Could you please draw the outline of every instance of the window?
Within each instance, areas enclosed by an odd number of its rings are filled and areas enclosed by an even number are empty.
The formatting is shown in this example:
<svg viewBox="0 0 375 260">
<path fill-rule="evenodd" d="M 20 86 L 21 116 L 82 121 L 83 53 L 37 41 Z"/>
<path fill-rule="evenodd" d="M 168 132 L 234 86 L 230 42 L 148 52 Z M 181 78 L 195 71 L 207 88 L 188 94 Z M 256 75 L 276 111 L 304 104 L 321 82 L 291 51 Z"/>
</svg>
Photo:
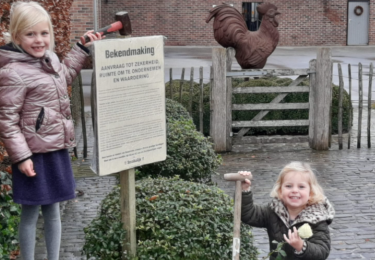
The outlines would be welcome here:
<svg viewBox="0 0 375 260">
<path fill-rule="evenodd" d="M 261 15 L 258 13 L 257 8 L 258 5 L 262 3 L 260 2 L 243 2 L 242 5 L 242 13 L 245 21 L 249 30 L 252 31 L 256 31 L 259 29 L 261 22 Z"/>
</svg>

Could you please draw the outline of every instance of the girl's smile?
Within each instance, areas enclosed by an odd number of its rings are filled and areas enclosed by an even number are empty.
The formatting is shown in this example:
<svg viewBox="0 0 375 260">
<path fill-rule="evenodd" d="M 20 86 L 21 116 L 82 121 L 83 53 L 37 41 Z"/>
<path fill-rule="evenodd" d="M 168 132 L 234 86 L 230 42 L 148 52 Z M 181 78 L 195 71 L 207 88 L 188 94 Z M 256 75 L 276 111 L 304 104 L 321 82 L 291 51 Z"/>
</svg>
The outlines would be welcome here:
<svg viewBox="0 0 375 260">
<path fill-rule="evenodd" d="M 293 212 L 297 214 L 304 209 L 308 202 L 310 197 L 310 188 L 309 179 L 308 175 L 298 172 L 290 172 L 285 175 L 281 188 L 280 196 L 282 201 L 283 201 L 289 212 L 289 213 Z"/>
<path fill-rule="evenodd" d="M 45 53 L 49 48 L 50 42 L 50 34 L 48 24 L 47 22 L 41 22 L 29 28 L 21 33 L 16 38 L 16 42 L 24 51 L 33 56 L 37 58 L 43 57 Z"/>
</svg>

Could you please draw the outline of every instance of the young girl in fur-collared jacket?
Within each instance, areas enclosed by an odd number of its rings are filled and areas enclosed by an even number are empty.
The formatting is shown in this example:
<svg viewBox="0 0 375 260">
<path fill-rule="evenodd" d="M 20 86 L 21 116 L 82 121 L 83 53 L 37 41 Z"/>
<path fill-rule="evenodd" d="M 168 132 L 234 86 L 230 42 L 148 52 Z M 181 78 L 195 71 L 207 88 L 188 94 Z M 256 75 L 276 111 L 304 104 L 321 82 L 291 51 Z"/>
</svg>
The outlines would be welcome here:
<svg viewBox="0 0 375 260">
<path fill-rule="evenodd" d="M 36 225 L 41 205 L 44 221 L 44 228 L 48 260 L 58 260 L 61 236 L 61 227 L 59 202 L 75 198 L 75 184 L 71 166 L 68 148 L 75 146 L 74 131 L 70 108 L 70 103 L 67 91 L 67 84 L 71 84 L 81 69 L 90 51 L 86 48 L 93 41 L 102 39 L 99 33 L 93 34 L 91 30 L 85 34 L 92 40 L 87 45 L 76 44 L 61 64 L 54 51 L 54 33 L 49 15 L 44 8 L 35 2 L 14 2 L 11 8 L 10 19 L 10 28 L 11 42 L 4 46 L 0 47 L 0 137 L 4 144 L 12 163 L 13 179 L 13 200 L 22 205 L 21 218 L 19 229 L 19 238 L 21 253 L 24 260 L 34 260 Z"/>
<path fill-rule="evenodd" d="M 271 242 L 274 241 L 280 242 L 285 241 L 283 248 L 287 255 L 284 259 L 291 259 L 322 260 L 327 259 L 330 251 L 330 237 L 328 225 L 332 222 L 335 213 L 333 207 L 324 195 L 321 187 L 318 183 L 315 175 L 311 169 L 309 164 L 300 162 L 291 162 L 282 169 L 274 186 L 271 192 L 272 201 L 266 206 L 259 206 L 254 204 L 250 180 L 246 179 L 242 184 L 242 221 L 252 226 L 266 228 L 269 238 L 270 251 L 275 251 L 277 244 Z M 298 229 L 304 224 L 308 224 L 310 228 L 307 228 L 307 235 L 299 235 Z M 251 172 L 242 171 L 238 173 L 251 176 Z M 278 256 L 275 252 L 269 259 L 274 259 Z"/>
</svg>

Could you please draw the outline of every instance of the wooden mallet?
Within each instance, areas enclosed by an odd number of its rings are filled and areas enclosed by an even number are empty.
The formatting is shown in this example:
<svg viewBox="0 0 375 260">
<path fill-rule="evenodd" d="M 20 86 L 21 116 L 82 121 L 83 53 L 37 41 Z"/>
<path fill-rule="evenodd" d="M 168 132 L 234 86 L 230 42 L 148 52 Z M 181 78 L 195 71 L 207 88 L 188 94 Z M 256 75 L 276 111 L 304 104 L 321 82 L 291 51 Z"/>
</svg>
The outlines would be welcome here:
<svg viewBox="0 0 375 260">
<path fill-rule="evenodd" d="M 116 31 L 119 31 L 120 35 L 126 36 L 127 35 L 131 35 L 132 31 L 131 22 L 127 11 L 122 11 L 117 13 L 116 12 L 115 19 L 118 22 L 115 22 L 107 26 L 100 29 L 96 32 L 94 33 L 95 35 L 98 31 L 101 35 L 105 35 Z M 91 40 L 90 39 L 87 35 L 81 37 L 81 42 L 83 45 Z"/>
<path fill-rule="evenodd" d="M 242 193 L 241 182 L 247 179 L 251 180 L 252 179 L 252 175 L 242 175 L 238 173 L 226 173 L 228 174 L 224 174 L 224 179 L 228 181 L 236 181 L 235 190 L 234 215 L 234 221 L 233 238 L 232 259 L 233 260 L 239 260 L 240 252 L 240 237 L 241 213 Z"/>
</svg>

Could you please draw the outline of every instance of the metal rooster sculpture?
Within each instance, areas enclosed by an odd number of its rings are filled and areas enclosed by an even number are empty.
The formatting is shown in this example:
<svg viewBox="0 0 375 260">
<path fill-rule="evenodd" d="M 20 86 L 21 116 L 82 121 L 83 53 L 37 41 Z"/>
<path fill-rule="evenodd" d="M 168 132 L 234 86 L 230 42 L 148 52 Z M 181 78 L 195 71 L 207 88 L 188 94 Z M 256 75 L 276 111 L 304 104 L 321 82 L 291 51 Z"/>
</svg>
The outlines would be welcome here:
<svg viewBox="0 0 375 260">
<path fill-rule="evenodd" d="M 215 18 L 213 23 L 214 33 L 214 37 L 217 42 L 224 47 L 232 47 L 237 51 L 235 56 L 242 69 L 251 69 L 262 68 L 265 66 L 267 59 L 272 53 L 276 47 L 279 41 L 278 22 L 276 19 L 276 15 L 280 14 L 275 5 L 268 3 L 263 3 L 257 7 L 257 11 L 263 16 L 259 30 L 254 32 L 249 31 L 242 15 L 237 9 L 227 4 L 217 6 L 210 10 L 210 13 L 206 19 L 206 24 L 213 18 Z"/>
</svg>

